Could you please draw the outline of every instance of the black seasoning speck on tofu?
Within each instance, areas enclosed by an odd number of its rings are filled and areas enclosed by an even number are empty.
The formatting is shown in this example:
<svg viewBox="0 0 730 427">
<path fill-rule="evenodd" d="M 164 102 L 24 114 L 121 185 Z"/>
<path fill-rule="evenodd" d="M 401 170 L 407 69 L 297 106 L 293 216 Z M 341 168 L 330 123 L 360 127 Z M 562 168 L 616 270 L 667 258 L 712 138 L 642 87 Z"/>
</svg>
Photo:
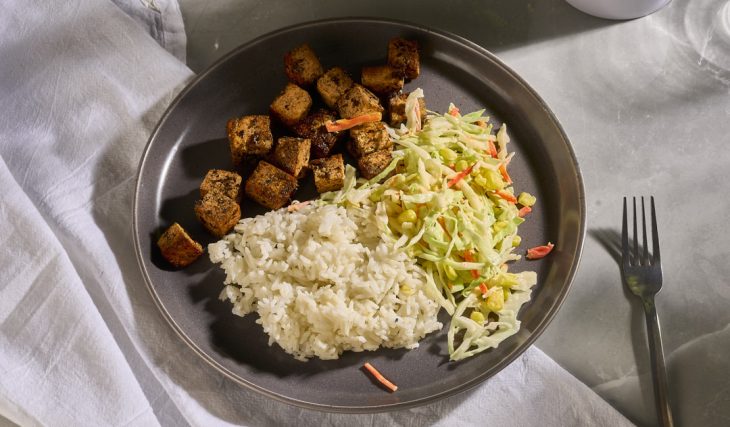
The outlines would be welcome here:
<svg viewBox="0 0 730 427">
<path fill-rule="evenodd" d="M 418 46 L 417 42 L 399 38 L 393 38 L 388 42 L 387 57 L 387 63 L 391 66 L 402 71 L 407 80 L 411 80 L 417 78 L 420 73 L 420 60 Z"/>
<path fill-rule="evenodd" d="M 238 173 L 224 170 L 214 169 L 208 171 L 203 181 L 200 186 L 200 193 L 202 198 L 209 192 L 218 192 L 234 200 L 239 201 L 242 178 Z"/>
<path fill-rule="evenodd" d="M 309 164 L 311 140 L 305 138 L 287 137 L 281 137 L 277 142 L 274 152 L 273 159 L 275 163 L 285 171 L 294 176 L 298 177 L 303 169 Z"/>
</svg>

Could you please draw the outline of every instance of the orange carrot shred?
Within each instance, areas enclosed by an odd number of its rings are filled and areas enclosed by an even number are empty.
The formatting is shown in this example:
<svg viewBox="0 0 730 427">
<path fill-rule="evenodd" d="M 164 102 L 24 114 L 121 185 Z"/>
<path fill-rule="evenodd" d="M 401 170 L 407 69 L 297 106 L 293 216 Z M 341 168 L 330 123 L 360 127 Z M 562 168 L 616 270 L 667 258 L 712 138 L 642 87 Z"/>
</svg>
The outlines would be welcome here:
<svg viewBox="0 0 730 427">
<path fill-rule="evenodd" d="M 488 291 L 488 287 L 483 283 L 482 282 L 479 286 L 479 288 L 482 294 L 486 294 Z"/>
<path fill-rule="evenodd" d="M 505 181 L 507 184 L 511 184 L 512 182 L 511 178 L 508 173 L 506 167 L 507 166 L 503 163 L 502 162 L 499 166 L 499 170 L 502 177 Z"/>
<path fill-rule="evenodd" d="M 455 177 L 447 182 L 447 187 L 452 187 L 468 175 L 472 170 L 476 163 L 475 163 L 456 175 Z"/>
<path fill-rule="evenodd" d="M 341 119 L 334 121 L 326 121 L 325 126 L 328 132 L 334 132 L 346 130 L 361 124 L 380 121 L 382 118 L 382 114 L 378 112 L 373 113 L 369 113 L 358 116 L 348 119 Z"/>
<path fill-rule="evenodd" d="M 531 207 L 527 206 L 523 206 L 520 210 L 519 208 L 518 215 L 519 217 L 523 217 L 530 213 L 532 211 Z"/>
<path fill-rule="evenodd" d="M 474 258 L 472 252 L 468 250 L 464 252 L 463 256 L 465 261 L 468 262 L 474 262 Z M 480 274 L 479 275 L 479 271 L 474 269 L 469 271 L 474 279 L 479 278 Z"/>
<path fill-rule="evenodd" d="M 455 117 L 457 117 L 459 114 L 459 110 L 457 107 L 453 106 L 449 109 L 448 114 L 449 114 Z"/>
<path fill-rule="evenodd" d="M 531 260 L 543 258 L 551 252 L 555 244 L 548 242 L 548 244 L 543 246 L 539 246 L 528 249 L 526 257 Z"/>
<path fill-rule="evenodd" d="M 398 388 L 398 387 L 385 378 L 381 373 L 374 368 L 371 364 L 366 362 L 363 366 L 366 369 L 372 374 L 374 378 L 378 380 L 378 381 L 392 392 L 395 392 Z"/>
<path fill-rule="evenodd" d="M 516 203 L 517 202 L 517 198 L 512 194 L 506 191 L 502 190 L 497 190 L 495 193 L 501 198 L 507 201 L 512 203 Z"/>
<path fill-rule="evenodd" d="M 498 153 L 496 147 L 493 142 L 494 141 L 488 140 L 488 149 L 489 153 L 493 158 L 497 158 L 498 157 Z"/>
</svg>

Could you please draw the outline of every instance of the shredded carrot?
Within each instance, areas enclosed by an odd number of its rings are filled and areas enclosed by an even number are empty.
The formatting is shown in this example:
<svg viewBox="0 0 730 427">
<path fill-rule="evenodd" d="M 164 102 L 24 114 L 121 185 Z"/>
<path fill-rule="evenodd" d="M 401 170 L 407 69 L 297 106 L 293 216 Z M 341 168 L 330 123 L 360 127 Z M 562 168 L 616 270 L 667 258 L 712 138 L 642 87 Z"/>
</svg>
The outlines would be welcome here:
<svg viewBox="0 0 730 427">
<path fill-rule="evenodd" d="M 463 256 L 465 261 L 468 262 L 474 262 L 474 258 L 472 252 L 469 250 L 465 250 Z M 480 275 L 478 270 L 470 270 L 471 275 L 474 279 L 479 278 Z"/>
<path fill-rule="evenodd" d="M 525 206 L 520 209 L 519 208 L 518 215 L 519 217 L 523 217 L 530 213 L 532 211 L 531 207 L 527 206 Z"/>
<path fill-rule="evenodd" d="M 381 384 L 387 388 L 392 392 L 395 392 L 398 388 L 398 387 L 385 378 L 381 373 L 374 368 L 371 364 L 366 362 L 363 366 L 366 369 L 372 374 L 374 378 L 378 380 Z"/>
<path fill-rule="evenodd" d="M 448 114 L 452 115 L 453 117 L 457 117 L 459 114 L 459 110 L 457 107 L 453 106 L 452 105 L 448 112 Z"/>
<path fill-rule="evenodd" d="M 325 126 L 328 132 L 334 132 L 346 130 L 361 124 L 380 121 L 382 119 L 382 115 L 379 111 L 374 113 L 369 113 L 358 116 L 348 119 L 341 119 L 334 121 L 326 121 Z"/>
<path fill-rule="evenodd" d="M 497 158 L 498 157 L 498 153 L 495 145 L 493 141 L 489 140 L 488 141 L 488 149 L 489 153 L 493 158 Z"/>
<path fill-rule="evenodd" d="M 501 198 L 507 201 L 512 203 L 516 203 L 517 202 L 517 198 L 512 194 L 506 191 L 502 190 L 497 190 L 495 193 Z"/>
<path fill-rule="evenodd" d="M 472 170 L 476 163 L 475 163 L 456 175 L 456 176 L 447 182 L 447 187 L 450 187 L 449 188 L 453 186 L 459 182 L 469 174 Z"/>
<path fill-rule="evenodd" d="M 488 287 L 483 283 L 482 282 L 479 286 L 479 288 L 482 294 L 486 294 L 488 291 Z"/>
<path fill-rule="evenodd" d="M 501 163 L 499 166 L 499 170 L 502 177 L 507 184 L 511 184 L 512 182 L 511 178 L 508 173 L 506 167 L 505 163 Z"/>
<path fill-rule="evenodd" d="M 539 246 L 528 249 L 526 257 L 531 260 L 543 258 L 551 252 L 555 244 L 548 242 L 548 244 L 543 246 Z"/>
</svg>

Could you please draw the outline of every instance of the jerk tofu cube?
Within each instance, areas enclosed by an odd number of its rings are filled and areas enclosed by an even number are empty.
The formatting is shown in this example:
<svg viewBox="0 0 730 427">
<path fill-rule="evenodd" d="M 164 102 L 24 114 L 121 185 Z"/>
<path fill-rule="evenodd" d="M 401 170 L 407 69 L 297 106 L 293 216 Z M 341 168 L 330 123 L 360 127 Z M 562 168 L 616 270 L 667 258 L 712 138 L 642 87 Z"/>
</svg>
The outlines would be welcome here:
<svg viewBox="0 0 730 427">
<path fill-rule="evenodd" d="M 383 109 L 378 98 L 374 94 L 364 87 L 358 84 L 354 84 L 337 102 L 337 108 L 339 113 L 342 118 L 351 118 L 365 114 L 377 112 L 382 113 Z"/>
<path fill-rule="evenodd" d="M 242 180 L 242 177 L 237 173 L 224 170 L 213 169 L 209 170 L 200 186 L 200 191 L 201 197 L 205 197 L 206 194 L 210 192 L 218 192 L 234 200 L 239 201 L 239 192 Z"/>
<path fill-rule="evenodd" d="M 317 81 L 317 90 L 325 103 L 330 108 L 335 108 L 337 102 L 340 98 L 354 83 L 350 76 L 341 67 L 334 67 L 329 70 L 320 77 Z"/>
<path fill-rule="evenodd" d="M 208 192 L 202 199 L 197 201 L 194 208 L 196 216 L 205 228 L 212 234 L 217 237 L 222 237 L 237 224 L 241 217 L 241 212 L 240 207 L 236 201 L 221 193 L 215 192 Z"/>
<path fill-rule="evenodd" d="M 407 80 L 415 79 L 420 73 L 420 61 L 417 42 L 407 40 L 400 38 L 395 38 L 390 40 L 388 44 L 387 63 L 391 66 L 402 71 Z"/>
<path fill-rule="evenodd" d="M 301 86 L 308 86 L 315 82 L 323 73 L 323 69 L 320 62 L 312 48 L 307 44 L 303 44 L 286 53 L 284 59 L 286 75 L 291 82 Z"/>
<path fill-rule="evenodd" d="M 343 134 L 343 132 L 328 132 L 325 126 L 326 121 L 335 121 L 337 118 L 334 112 L 324 109 L 320 109 L 309 115 L 292 129 L 300 137 L 309 139 L 311 142 L 310 158 L 315 159 L 329 156 L 334 147 Z"/>
<path fill-rule="evenodd" d="M 192 239 L 182 227 L 178 223 L 174 223 L 158 239 L 157 244 L 161 251 L 163 257 L 170 263 L 176 267 L 184 267 L 189 265 L 202 255 L 203 251 L 201 244 Z"/>
<path fill-rule="evenodd" d="M 288 83 L 283 91 L 275 99 L 270 106 L 271 113 L 285 125 L 291 127 L 303 119 L 307 114 L 312 104 L 312 99 L 307 91 L 292 83 Z"/>
<path fill-rule="evenodd" d="M 361 79 L 362 85 L 366 87 L 375 93 L 380 94 L 388 94 L 400 91 L 404 85 L 403 71 L 388 65 L 382 65 L 380 66 L 368 66 L 362 68 Z"/>
<path fill-rule="evenodd" d="M 260 161 L 250 178 L 246 181 L 245 190 L 246 194 L 252 199 L 263 206 L 272 209 L 278 209 L 284 206 L 291 198 L 297 188 L 297 178 L 265 161 Z"/>
<path fill-rule="evenodd" d="M 309 162 L 311 141 L 309 139 L 290 137 L 280 137 L 274 151 L 273 161 L 285 171 L 294 176 L 298 177 L 303 168 L 306 167 Z"/>
<path fill-rule="evenodd" d="M 370 179 L 376 176 L 388 166 L 392 160 L 392 149 L 384 149 L 366 155 L 358 159 L 358 169 L 363 178 Z"/>
<path fill-rule="evenodd" d="M 388 123 L 393 127 L 399 127 L 402 123 L 406 123 L 407 119 L 405 111 L 406 100 L 408 96 L 408 93 L 394 95 L 388 99 Z M 422 97 L 418 99 L 419 107 L 422 123 L 426 120 L 426 106 L 425 99 Z"/>
<path fill-rule="evenodd" d="M 248 156 L 259 156 L 266 155 L 271 149 L 273 145 L 273 138 L 270 126 L 270 119 L 268 115 L 251 115 L 230 119 L 227 123 L 227 132 L 229 140 L 233 163 L 237 166 L 241 164 L 244 158 Z"/>
<path fill-rule="evenodd" d="M 376 151 L 392 147 L 393 144 L 387 132 L 383 122 L 371 122 L 356 126 L 350 130 L 350 135 L 352 142 L 351 150 L 353 155 L 357 157 L 361 157 Z"/>
<path fill-rule="evenodd" d="M 330 157 L 313 160 L 310 164 L 313 171 L 315 185 L 318 192 L 321 193 L 338 190 L 342 188 L 344 184 L 345 170 L 343 158 L 340 153 Z"/>
</svg>

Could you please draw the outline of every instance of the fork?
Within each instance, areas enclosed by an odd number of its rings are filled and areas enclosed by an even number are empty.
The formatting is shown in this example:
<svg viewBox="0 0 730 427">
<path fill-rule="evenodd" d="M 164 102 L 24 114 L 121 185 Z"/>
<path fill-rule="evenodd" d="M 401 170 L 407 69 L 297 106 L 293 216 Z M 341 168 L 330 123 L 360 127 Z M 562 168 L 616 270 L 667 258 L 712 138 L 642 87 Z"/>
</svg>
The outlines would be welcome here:
<svg viewBox="0 0 730 427">
<path fill-rule="evenodd" d="M 646 318 L 650 354 L 656 407 L 659 420 L 663 426 L 673 426 L 671 408 L 668 401 L 668 385 L 666 369 L 662 345 L 660 325 L 654 301 L 655 295 L 662 289 L 662 273 L 654 198 L 651 196 L 651 217 L 652 251 L 650 255 L 648 248 L 644 198 L 641 196 L 641 208 L 643 239 L 643 250 L 638 246 L 637 219 L 637 205 L 635 196 L 633 200 L 633 248 L 629 241 L 627 198 L 623 199 L 622 252 L 622 262 L 621 270 L 623 284 L 642 300 Z"/>
</svg>

